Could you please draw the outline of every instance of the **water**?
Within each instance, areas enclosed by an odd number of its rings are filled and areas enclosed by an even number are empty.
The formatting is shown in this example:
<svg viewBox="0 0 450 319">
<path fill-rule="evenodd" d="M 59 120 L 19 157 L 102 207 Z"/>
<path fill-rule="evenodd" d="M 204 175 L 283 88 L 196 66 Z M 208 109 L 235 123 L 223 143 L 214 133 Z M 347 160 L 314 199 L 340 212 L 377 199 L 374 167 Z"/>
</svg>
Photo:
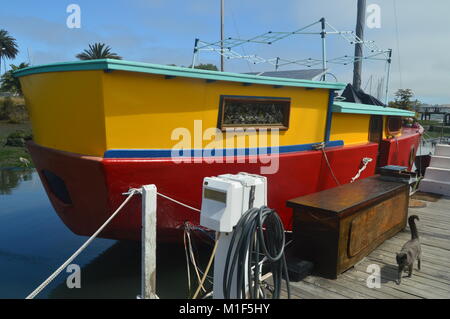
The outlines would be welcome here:
<svg viewBox="0 0 450 319">
<path fill-rule="evenodd" d="M 49 202 L 39 178 L 35 170 L 9 169 L 0 171 L 0 298 L 24 298 L 40 284 L 85 242 L 87 238 L 75 235 L 62 223 Z M 140 272 L 141 252 L 140 243 L 102 239 L 97 239 L 72 262 L 81 266 L 81 289 L 69 289 L 66 284 L 66 279 L 70 274 L 64 271 L 45 289 L 39 294 L 37 298 L 136 298 L 140 291 Z M 185 264 L 185 254 L 183 245 L 159 245 L 157 256 L 157 293 L 162 298 L 187 298 L 187 274 Z"/>
</svg>

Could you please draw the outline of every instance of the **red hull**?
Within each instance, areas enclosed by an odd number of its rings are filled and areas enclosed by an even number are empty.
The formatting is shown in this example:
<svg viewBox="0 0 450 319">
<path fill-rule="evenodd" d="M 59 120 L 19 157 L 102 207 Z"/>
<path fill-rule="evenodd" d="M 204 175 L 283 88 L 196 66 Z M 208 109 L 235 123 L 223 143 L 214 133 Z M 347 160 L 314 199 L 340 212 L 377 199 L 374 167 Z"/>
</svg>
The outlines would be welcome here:
<svg viewBox="0 0 450 319">
<path fill-rule="evenodd" d="M 168 159 L 106 159 L 79 155 L 46 148 L 30 142 L 28 147 L 48 195 L 55 209 L 65 224 L 75 233 L 81 235 L 90 235 L 103 223 L 125 198 L 122 194 L 130 188 L 137 187 L 147 184 L 155 184 L 159 192 L 192 206 L 200 208 L 203 177 L 229 173 L 246 172 L 260 174 L 260 164 L 240 163 L 228 164 L 212 163 L 177 164 Z M 334 187 L 336 184 L 320 151 L 303 151 L 294 153 L 280 154 L 279 169 L 276 174 L 268 175 L 268 205 L 279 213 L 287 230 L 291 229 L 292 211 L 286 207 L 286 201 L 292 198 Z M 378 151 L 378 144 L 368 143 L 364 145 L 333 147 L 326 150 L 329 161 L 334 173 L 341 184 L 349 183 L 361 167 L 362 158 L 367 157 L 376 159 Z M 158 241 L 174 241 L 179 238 L 180 228 L 186 220 L 198 225 L 200 214 L 158 196 Z M 135 196 L 100 236 L 107 238 L 140 240 L 141 218 L 140 197 Z M 414 133 L 398 139 L 398 143 L 385 140 L 380 147 L 380 165 L 391 164 L 409 166 L 410 154 L 413 144 L 416 151 L 420 136 L 418 133 Z M 61 179 L 70 197 L 70 202 L 64 202 L 56 188 L 62 185 L 49 180 L 44 171 L 49 171 Z M 364 178 L 374 175 L 377 164 L 373 160 L 359 178 Z"/>
</svg>

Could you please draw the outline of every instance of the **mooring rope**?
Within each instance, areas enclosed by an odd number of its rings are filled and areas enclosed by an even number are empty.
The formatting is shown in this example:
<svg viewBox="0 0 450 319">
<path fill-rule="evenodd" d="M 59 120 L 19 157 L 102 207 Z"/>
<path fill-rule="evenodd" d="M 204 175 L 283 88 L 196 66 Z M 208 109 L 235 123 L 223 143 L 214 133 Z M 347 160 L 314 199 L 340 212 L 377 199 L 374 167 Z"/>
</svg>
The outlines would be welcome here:
<svg viewBox="0 0 450 319">
<path fill-rule="evenodd" d="M 121 210 L 135 194 L 139 193 L 139 189 L 133 189 L 129 192 L 128 196 L 116 210 L 103 224 L 75 253 L 71 256 L 53 273 L 40 285 L 31 293 L 25 299 L 33 299 L 37 295 L 50 283 L 79 255 L 98 235 Z"/>
<path fill-rule="evenodd" d="M 158 192 L 157 191 L 157 195 L 158 195 L 169 200 L 178 204 L 185 207 L 198 212 L 201 212 L 201 210 L 188 205 L 178 201 L 166 195 L 162 194 Z"/>
<path fill-rule="evenodd" d="M 326 153 L 323 147 L 321 150 L 326 161 L 326 163 L 329 169 L 334 180 L 339 187 L 341 185 L 337 178 L 336 177 L 329 161 Z"/>
<path fill-rule="evenodd" d="M 361 174 L 367 167 L 370 162 L 372 162 L 372 158 L 371 158 L 366 157 L 362 159 L 363 166 L 359 170 L 357 174 L 352 178 L 350 183 L 352 183 L 357 179 L 359 178 Z"/>
<path fill-rule="evenodd" d="M 325 142 L 321 142 L 312 146 L 314 150 L 320 150 L 322 153 L 327 165 L 330 172 L 336 184 L 339 186 L 341 185 L 337 178 L 336 177 L 330 163 L 328 159 L 328 157 L 325 151 L 326 144 Z"/>
</svg>

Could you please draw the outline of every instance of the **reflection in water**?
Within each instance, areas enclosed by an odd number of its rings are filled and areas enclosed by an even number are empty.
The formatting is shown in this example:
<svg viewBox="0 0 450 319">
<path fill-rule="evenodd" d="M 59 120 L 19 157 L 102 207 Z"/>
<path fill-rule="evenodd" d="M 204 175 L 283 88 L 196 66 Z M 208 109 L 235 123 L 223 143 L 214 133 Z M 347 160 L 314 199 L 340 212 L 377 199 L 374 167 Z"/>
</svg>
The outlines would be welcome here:
<svg viewBox="0 0 450 319">
<path fill-rule="evenodd" d="M 13 189 L 17 188 L 21 182 L 28 181 L 32 180 L 33 169 L 0 169 L 0 195 L 9 195 Z"/>
<path fill-rule="evenodd" d="M 81 268 L 81 289 L 68 289 L 66 282 L 62 282 L 49 293 L 49 298 L 65 299 L 70 298 L 129 298 L 133 299 L 140 294 L 141 284 L 141 247 L 139 242 L 127 241 L 118 241 L 86 265 Z M 187 298 L 187 276 L 184 264 L 184 250 L 181 245 L 167 244 L 160 244 L 157 249 L 157 293 L 159 297 L 164 299 L 171 298 Z"/>
<path fill-rule="evenodd" d="M 62 282 L 49 293 L 49 298 L 134 298 L 139 294 L 140 284 L 140 245 L 135 242 L 119 241 L 99 255 L 86 265 L 81 268 L 81 289 L 68 289 L 66 282 Z"/>
<path fill-rule="evenodd" d="M 35 170 L 15 169 L 13 170 L 0 170 L 0 298 L 24 298 L 40 284 L 85 242 L 87 238 L 75 235 L 64 225 L 52 207 Z M 70 274 L 64 271 L 46 288 L 39 294 L 37 298 L 135 298 L 140 293 L 141 255 L 140 242 L 118 241 L 98 238 L 94 240 L 88 248 L 74 260 L 81 268 L 81 289 L 69 289 L 66 285 L 66 279 Z M 162 298 L 186 298 L 188 293 L 184 246 L 180 243 L 171 245 L 167 244 L 157 244 L 157 294 Z M 197 252 L 201 269 L 205 268 L 209 257 L 210 248 L 202 252 L 200 248 Z M 198 282 L 191 276 L 192 287 Z"/>
</svg>

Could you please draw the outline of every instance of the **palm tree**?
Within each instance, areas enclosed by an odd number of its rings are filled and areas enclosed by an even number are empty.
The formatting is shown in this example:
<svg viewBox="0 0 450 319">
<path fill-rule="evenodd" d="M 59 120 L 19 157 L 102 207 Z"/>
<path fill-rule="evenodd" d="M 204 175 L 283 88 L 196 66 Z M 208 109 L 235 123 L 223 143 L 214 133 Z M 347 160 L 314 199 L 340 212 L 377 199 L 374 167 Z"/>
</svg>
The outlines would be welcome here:
<svg viewBox="0 0 450 319">
<path fill-rule="evenodd" d="M 111 52 L 111 47 L 103 43 L 94 43 L 93 45 L 89 44 L 89 49 L 85 50 L 81 53 L 77 54 L 76 57 L 81 60 L 86 60 L 105 59 L 107 58 L 112 59 L 116 59 L 120 60 L 123 58 L 116 54 Z"/>
<path fill-rule="evenodd" d="M 17 46 L 16 39 L 10 36 L 8 32 L 4 29 L 0 29 L 0 68 L 1 66 L 2 59 L 5 65 L 5 72 L 6 70 L 6 58 L 10 59 L 14 59 L 17 55 L 19 51 Z"/>
</svg>

